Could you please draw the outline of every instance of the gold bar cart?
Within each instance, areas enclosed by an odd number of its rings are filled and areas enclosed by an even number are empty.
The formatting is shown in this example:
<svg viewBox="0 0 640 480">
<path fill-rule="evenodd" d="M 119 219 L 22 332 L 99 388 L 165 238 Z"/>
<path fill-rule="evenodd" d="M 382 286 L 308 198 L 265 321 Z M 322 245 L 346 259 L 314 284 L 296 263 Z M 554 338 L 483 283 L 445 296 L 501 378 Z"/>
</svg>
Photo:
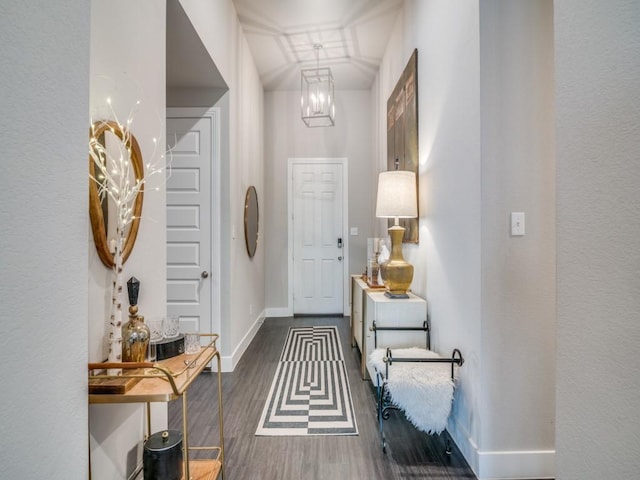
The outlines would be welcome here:
<svg viewBox="0 0 640 480">
<path fill-rule="evenodd" d="M 224 445 L 222 395 L 221 356 L 215 344 L 219 334 L 203 334 L 199 335 L 209 339 L 209 343 L 201 348 L 197 354 L 183 354 L 155 363 L 89 363 L 89 404 L 146 403 L 147 423 L 147 438 L 151 433 L 151 424 L 150 403 L 155 402 L 168 402 L 182 397 L 184 472 L 183 480 L 214 480 L 224 477 Z M 219 446 L 189 446 L 187 403 L 187 392 L 190 385 L 215 357 L 217 364 L 219 440 Z M 92 393 L 92 391 L 101 391 L 101 386 L 107 382 L 119 382 L 133 384 L 127 390 L 119 393 Z M 189 452 L 212 451 L 213 459 L 189 459 Z M 122 369 L 122 375 L 107 375 L 108 369 Z"/>
</svg>

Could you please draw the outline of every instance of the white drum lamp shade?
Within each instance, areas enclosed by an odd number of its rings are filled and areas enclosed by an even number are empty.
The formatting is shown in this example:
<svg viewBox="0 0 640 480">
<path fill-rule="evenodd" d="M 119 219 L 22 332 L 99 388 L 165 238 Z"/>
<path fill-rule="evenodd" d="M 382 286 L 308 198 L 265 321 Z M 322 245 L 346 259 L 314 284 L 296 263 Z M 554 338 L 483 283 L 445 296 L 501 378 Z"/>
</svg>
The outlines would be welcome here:
<svg viewBox="0 0 640 480">
<path fill-rule="evenodd" d="M 379 173 L 376 212 L 376 217 L 383 218 L 395 218 L 397 223 L 398 218 L 414 218 L 418 216 L 417 206 L 416 179 L 414 172 L 397 170 Z"/>
</svg>

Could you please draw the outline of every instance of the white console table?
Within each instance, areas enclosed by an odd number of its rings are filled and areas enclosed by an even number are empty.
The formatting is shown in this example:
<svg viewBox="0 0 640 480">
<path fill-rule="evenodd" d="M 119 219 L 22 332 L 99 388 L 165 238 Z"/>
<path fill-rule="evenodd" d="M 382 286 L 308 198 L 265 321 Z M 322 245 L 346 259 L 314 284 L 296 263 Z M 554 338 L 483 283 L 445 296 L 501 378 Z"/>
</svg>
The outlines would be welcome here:
<svg viewBox="0 0 640 480">
<path fill-rule="evenodd" d="M 353 347 L 357 346 L 360 350 L 362 345 L 363 311 L 364 303 L 363 303 L 365 292 L 367 292 L 369 288 L 366 282 L 361 275 L 351 275 L 351 346 Z"/>
<path fill-rule="evenodd" d="M 374 333 L 371 328 L 375 320 L 377 327 L 393 326 L 414 327 L 421 327 L 427 319 L 427 301 L 411 293 L 407 299 L 390 299 L 384 295 L 384 290 L 370 288 L 360 276 L 352 276 L 352 346 L 357 346 L 361 354 L 361 374 L 363 379 L 374 378 L 373 372 L 368 370 L 367 357 L 370 352 L 374 350 Z M 378 347 L 403 347 L 416 346 L 424 348 L 426 340 L 425 332 L 419 331 L 378 331 Z"/>
</svg>

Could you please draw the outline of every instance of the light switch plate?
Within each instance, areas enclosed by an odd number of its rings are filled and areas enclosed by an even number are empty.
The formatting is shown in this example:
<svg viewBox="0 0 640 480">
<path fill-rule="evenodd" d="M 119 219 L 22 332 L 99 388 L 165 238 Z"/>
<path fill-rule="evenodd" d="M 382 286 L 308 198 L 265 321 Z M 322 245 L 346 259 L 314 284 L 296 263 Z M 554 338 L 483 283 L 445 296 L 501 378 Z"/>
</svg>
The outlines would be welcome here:
<svg viewBox="0 0 640 480">
<path fill-rule="evenodd" d="M 525 236 L 525 212 L 511 212 L 511 236 Z"/>
<path fill-rule="evenodd" d="M 351 227 L 350 230 L 350 235 L 353 236 L 357 236 L 358 234 L 358 227 Z"/>
</svg>

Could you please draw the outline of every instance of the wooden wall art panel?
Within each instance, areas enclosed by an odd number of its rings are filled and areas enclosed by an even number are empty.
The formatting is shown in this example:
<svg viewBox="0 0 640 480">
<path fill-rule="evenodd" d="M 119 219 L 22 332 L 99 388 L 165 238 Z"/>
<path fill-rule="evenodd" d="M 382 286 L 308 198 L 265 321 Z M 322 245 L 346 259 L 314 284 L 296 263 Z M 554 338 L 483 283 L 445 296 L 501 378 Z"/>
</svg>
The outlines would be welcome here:
<svg viewBox="0 0 640 480">
<path fill-rule="evenodd" d="M 399 170 L 407 170 L 416 173 L 416 189 L 418 189 L 418 134 L 417 49 L 414 50 L 401 76 L 387 101 L 387 170 L 394 170 L 397 161 Z M 400 219 L 400 225 L 406 228 L 402 243 L 419 243 L 419 235 L 418 218 L 412 219 Z M 393 225 L 393 219 L 389 219 L 389 226 Z"/>
</svg>

